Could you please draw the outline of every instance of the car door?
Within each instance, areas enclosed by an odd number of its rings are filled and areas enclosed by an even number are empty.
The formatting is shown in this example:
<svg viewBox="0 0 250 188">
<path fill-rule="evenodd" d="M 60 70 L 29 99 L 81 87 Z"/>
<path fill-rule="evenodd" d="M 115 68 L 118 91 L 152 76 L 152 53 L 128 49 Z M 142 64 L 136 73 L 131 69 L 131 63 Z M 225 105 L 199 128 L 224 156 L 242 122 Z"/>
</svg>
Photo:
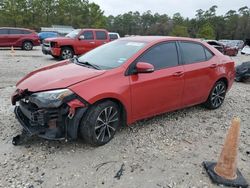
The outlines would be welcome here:
<svg viewBox="0 0 250 188">
<path fill-rule="evenodd" d="M 22 30 L 16 29 L 9 29 L 9 39 L 8 39 L 10 43 L 11 46 L 17 46 L 17 44 L 19 41 L 19 40 L 22 36 L 23 35 Z"/>
<path fill-rule="evenodd" d="M 93 31 L 90 30 L 86 30 L 82 32 L 77 40 L 76 44 L 77 52 L 78 55 L 83 54 L 95 48 L 95 40 Z"/>
<path fill-rule="evenodd" d="M 8 40 L 8 29 L 3 28 L 5 29 L 0 29 L 0 46 L 5 47 L 6 46 L 10 46 Z"/>
<path fill-rule="evenodd" d="M 184 41 L 179 42 L 182 55 L 182 59 L 184 64 L 184 83 L 183 102 L 183 106 L 189 106 L 200 103 L 204 102 L 207 98 L 211 88 L 215 81 L 214 79 L 216 76 L 215 68 L 217 67 L 216 57 L 214 55 L 208 48 L 199 43 Z"/>
<path fill-rule="evenodd" d="M 107 32 L 103 31 L 97 31 L 99 30 L 95 31 L 96 41 L 96 47 L 97 47 L 104 44 L 108 42 L 108 36 Z"/>
<path fill-rule="evenodd" d="M 184 82 L 183 75 L 183 66 L 179 64 L 179 60 L 177 51 L 177 47 L 175 42 L 165 42 L 154 46 L 145 52 L 130 66 L 134 66 L 138 62 L 146 62 L 154 65 L 155 71 L 151 73 L 146 73 L 134 74 L 130 75 L 131 96 L 132 106 L 132 111 L 133 119 L 137 120 L 164 112 L 180 108 Z"/>
</svg>

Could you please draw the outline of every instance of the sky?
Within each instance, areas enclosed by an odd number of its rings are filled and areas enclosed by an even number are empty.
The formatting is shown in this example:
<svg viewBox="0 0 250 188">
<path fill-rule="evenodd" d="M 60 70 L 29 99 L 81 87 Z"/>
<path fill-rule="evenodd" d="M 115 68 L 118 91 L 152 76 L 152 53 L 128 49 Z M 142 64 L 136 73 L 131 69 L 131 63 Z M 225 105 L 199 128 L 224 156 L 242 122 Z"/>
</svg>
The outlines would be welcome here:
<svg viewBox="0 0 250 188">
<path fill-rule="evenodd" d="M 93 2 L 99 5 L 102 10 L 104 10 L 104 13 L 106 16 L 111 15 L 117 16 L 116 15 L 125 13 L 131 11 L 138 11 L 142 13 L 150 9 L 153 14 L 157 12 L 161 14 L 166 14 L 171 16 L 175 13 L 179 12 L 184 17 L 194 18 L 197 10 L 199 9 L 206 10 L 213 6 L 213 5 L 217 5 L 218 7 L 217 11 L 217 15 L 224 15 L 227 11 L 232 10 L 237 10 L 244 6 L 248 6 L 250 9 L 250 0 L 89 0 L 89 2 Z"/>
</svg>

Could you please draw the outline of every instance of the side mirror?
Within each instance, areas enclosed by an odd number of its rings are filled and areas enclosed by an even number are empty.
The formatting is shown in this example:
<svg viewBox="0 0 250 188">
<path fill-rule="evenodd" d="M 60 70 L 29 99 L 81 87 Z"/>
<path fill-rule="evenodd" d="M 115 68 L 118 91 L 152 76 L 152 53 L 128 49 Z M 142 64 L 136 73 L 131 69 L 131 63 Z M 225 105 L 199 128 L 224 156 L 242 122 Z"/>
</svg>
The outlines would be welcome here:
<svg viewBox="0 0 250 188">
<path fill-rule="evenodd" d="M 154 72 L 154 66 L 151 64 L 144 62 L 138 62 L 136 65 L 136 73 L 149 73 Z"/>
<path fill-rule="evenodd" d="M 80 35 L 79 40 L 84 40 L 85 39 L 84 35 Z"/>
</svg>

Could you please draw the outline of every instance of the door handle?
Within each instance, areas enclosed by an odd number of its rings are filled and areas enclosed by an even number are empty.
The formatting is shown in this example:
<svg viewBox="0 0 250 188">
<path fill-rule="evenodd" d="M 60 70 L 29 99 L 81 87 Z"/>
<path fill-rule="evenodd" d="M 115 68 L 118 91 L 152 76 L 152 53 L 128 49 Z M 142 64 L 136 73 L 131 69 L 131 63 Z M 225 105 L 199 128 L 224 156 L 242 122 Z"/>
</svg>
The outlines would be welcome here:
<svg viewBox="0 0 250 188">
<path fill-rule="evenodd" d="M 211 63 L 210 68 L 215 68 L 219 65 L 215 64 L 212 64 Z"/>
<path fill-rule="evenodd" d="M 95 42 L 88 42 L 91 44 L 95 44 Z"/>
<path fill-rule="evenodd" d="M 176 72 L 172 75 L 175 76 L 181 76 L 185 73 L 183 71 L 179 71 L 177 72 Z"/>
</svg>

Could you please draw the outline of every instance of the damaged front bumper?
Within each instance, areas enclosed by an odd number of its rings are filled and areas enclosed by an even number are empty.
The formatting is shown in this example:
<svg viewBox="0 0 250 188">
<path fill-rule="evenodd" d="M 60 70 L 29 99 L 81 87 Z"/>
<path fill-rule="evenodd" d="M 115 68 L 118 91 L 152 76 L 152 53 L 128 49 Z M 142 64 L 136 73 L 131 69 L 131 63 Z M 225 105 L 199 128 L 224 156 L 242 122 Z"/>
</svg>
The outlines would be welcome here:
<svg viewBox="0 0 250 188">
<path fill-rule="evenodd" d="M 81 100 L 78 96 L 74 95 L 67 100 L 63 102 L 63 104 L 56 108 L 50 108 L 40 107 L 24 98 L 28 96 L 21 97 L 17 104 L 14 110 L 16 117 L 24 129 L 25 135 L 32 136 L 36 135 L 43 138 L 51 140 L 73 140 L 77 138 L 78 132 L 78 128 L 81 120 L 88 107 L 87 101 Z M 16 95 L 12 97 L 17 98 Z"/>
</svg>

